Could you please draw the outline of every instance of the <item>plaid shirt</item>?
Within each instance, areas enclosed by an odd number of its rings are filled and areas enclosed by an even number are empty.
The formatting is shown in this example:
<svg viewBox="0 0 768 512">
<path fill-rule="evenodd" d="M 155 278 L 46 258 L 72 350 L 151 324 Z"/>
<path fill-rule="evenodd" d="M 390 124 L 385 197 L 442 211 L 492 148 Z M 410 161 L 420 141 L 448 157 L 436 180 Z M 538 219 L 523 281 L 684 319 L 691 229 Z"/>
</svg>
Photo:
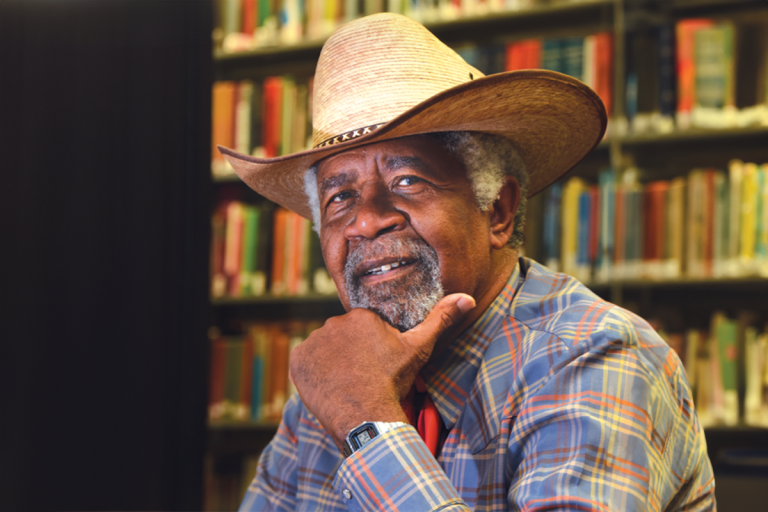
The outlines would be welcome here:
<svg viewBox="0 0 768 512">
<path fill-rule="evenodd" d="M 644 510 L 715 510 L 714 481 L 703 433 L 694 410 L 683 368 L 678 358 L 642 318 L 600 299 L 571 276 L 554 273 L 533 261 L 521 258 L 506 287 L 480 319 L 423 369 L 423 380 L 450 434 L 435 461 L 413 427 L 405 426 L 390 430 L 345 460 L 318 422 L 294 396 L 286 408 L 277 435 L 261 456 L 257 472 L 240 510 L 527 510 L 588 510 L 611 511 Z"/>
</svg>

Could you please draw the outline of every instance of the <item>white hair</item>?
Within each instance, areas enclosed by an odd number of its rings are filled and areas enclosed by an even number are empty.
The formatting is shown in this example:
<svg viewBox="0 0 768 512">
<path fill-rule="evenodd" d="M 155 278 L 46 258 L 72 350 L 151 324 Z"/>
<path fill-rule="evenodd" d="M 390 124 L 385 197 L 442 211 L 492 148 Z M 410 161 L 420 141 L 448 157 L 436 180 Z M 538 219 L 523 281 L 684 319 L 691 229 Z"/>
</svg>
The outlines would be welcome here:
<svg viewBox="0 0 768 512">
<path fill-rule="evenodd" d="M 513 143 L 504 137 L 477 132 L 468 132 L 442 132 L 427 134 L 434 138 L 464 166 L 473 189 L 477 206 L 482 211 L 488 211 L 499 197 L 505 176 L 512 176 L 517 180 L 521 192 L 520 202 L 515 213 L 514 228 L 508 245 L 514 248 L 521 246 L 524 238 L 524 226 L 529 178 L 524 163 Z M 313 215 L 314 229 L 319 234 L 321 217 L 317 183 L 317 163 L 305 173 L 304 180 L 305 192 Z"/>
</svg>

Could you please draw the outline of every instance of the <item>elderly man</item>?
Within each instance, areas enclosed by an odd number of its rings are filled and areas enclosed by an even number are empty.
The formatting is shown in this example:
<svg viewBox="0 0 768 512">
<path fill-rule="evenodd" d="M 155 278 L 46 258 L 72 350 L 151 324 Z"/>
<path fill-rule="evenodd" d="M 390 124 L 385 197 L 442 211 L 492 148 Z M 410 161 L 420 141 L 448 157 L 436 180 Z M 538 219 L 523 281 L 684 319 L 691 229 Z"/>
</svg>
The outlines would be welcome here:
<svg viewBox="0 0 768 512">
<path fill-rule="evenodd" d="M 398 15 L 364 17 L 341 28 L 325 44 L 317 67 L 313 114 L 315 149 L 274 159 L 259 159 L 221 149 L 243 180 L 263 195 L 314 220 L 328 268 L 347 313 L 330 319 L 291 354 L 290 371 L 298 392 L 285 409 L 277 435 L 262 455 L 241 510 L 709 510 L 715 508 L 712 472 L 680 360 L 642 319 L 595 296 L 576 280 L 518 256 L 526 199 L 566 173 L 600 141 L 605 129 L 605 110 L 596 95 L 580 82 L 550 71 L 532 70 L 484 77 L 418 24 Z"/>
</svg>

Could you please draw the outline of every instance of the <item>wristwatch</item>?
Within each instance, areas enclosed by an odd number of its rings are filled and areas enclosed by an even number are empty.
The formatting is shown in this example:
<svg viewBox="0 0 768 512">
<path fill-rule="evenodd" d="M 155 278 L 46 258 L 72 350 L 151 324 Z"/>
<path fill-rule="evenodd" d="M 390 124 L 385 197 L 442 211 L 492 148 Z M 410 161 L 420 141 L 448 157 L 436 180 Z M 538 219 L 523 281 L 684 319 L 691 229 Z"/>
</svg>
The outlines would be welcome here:
<svg viewBox="0 0 768 512">
<path fill-rule="evenodd" d="M 365 422 L 350 431 L 343 443 L 343 453 L 345 457 L 349 457 L 353 453 L 357 451 L 377 437 L 388 431 L 400 426 L 407 425 L 403 422 Z"/>
</svg>

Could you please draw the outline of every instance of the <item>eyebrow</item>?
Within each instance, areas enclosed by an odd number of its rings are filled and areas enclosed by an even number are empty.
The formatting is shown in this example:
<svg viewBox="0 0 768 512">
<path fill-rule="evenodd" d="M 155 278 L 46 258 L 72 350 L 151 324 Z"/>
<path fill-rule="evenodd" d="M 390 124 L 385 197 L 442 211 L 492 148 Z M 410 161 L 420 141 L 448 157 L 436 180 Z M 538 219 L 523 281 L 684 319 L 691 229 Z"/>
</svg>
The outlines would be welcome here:
<svg viewBox="0 0 768 512">
<path fill-rule="evenodd" d="M 328 190 L 335 188 L 343 186 L 353 181 L 352 176 L 348 173 L 343 172 L 327 178 L 323 179 L 320 183 L 318 187 L 322 197 Z"/>
<path fill-rule="evenodd" d="M 385 164 L 388 171 L 396 171 L 403 168 L 410 168 L 424 172 L 429 172 L 430 170 L 429 166 L 424 161 L 418 157 L 412 156 L 408 157 L 400 156 L 388 157 Z"/>
</svg>

